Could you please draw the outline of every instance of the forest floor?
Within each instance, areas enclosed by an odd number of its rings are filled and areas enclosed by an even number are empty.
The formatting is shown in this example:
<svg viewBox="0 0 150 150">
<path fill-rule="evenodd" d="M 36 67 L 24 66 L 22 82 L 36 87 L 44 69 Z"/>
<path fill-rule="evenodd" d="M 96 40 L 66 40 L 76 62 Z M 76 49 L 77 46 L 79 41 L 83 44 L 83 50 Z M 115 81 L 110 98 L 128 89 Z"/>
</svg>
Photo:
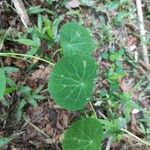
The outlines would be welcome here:
<svg viewBox="0 0 150 150">
<path fill-rule="evenodd" d="M 150 141 L 150 73 L 150 65 L 146 63 L 142 55 L 143 48 L 141 42 L 136 4 L 134 0 L 122 0 L 118 1 L 108 0 L 34 0 L 22 0 L 22 5 L 18 6 L 15 0 L 0 0 L 0 52 L 7 53 L 12 53 L 25 54 L 37 56 L 50 61 L 55 64 L 62 56 L 59 38 L 59 31 L 63 24 L 68 22 L 75 21 L 87 28 L 91 35 L 96 45 L 96 49 L 93 55 L 96 59 L 100 67 L 100 74 L 95 87 L 95 91 L 92 98 L 92 103 L 99 119 L 108 119 L 111 124 L 112 130 L 110 133 L 110 128 L 105 121 L 105 130 L 109 132 L 105 135 L 102 144 L 103 149 L 122 150 L 149 150 L 148 145 L 135 138 L 129 134 L 116 132 L 116 128 L 122 127 L 126 126 L 129 132 L 144 141 Z M 6 57 L 0 57 L 0 66 L 6 70 L 7 74 L 7 86 L 4 97 L 0 102 L 0 137 L 13 137 L 12 141 L 6 145 L 0 148 L 6 150 L 62 150 L 61 145 L 65 130 L 74 122 L 86 115 L 90 115 L 93 113 L 89 105 L 84 111 L 72 112 L 67 111 L 56 104 L 49 95 L 47 87 L 48 78 L 51 73 L 52 67 L 40 60 L 27 58 L 28 62 L 18 56 L 12 57 L 8 56 Z M 142 5 L 146 38 L 145 45 L 150 55 L 150 0 L 143 0 Z M 56 38 L 52 41 L 48 41 L 46 36 L 39 36 L 37 40 L 35 32 L 46 27 L 46 24 L 40 24 L 40 18 L 44 16 L 50 21 L 53 34 Z M 18 42 L 15 40 L 20 38 L 29 39 L 31 41 Z M 27 14 L 18 14 L 19 9 L 27 12 Z M 35 41 L 38 47 L 33 47 Z"/>
</svg>

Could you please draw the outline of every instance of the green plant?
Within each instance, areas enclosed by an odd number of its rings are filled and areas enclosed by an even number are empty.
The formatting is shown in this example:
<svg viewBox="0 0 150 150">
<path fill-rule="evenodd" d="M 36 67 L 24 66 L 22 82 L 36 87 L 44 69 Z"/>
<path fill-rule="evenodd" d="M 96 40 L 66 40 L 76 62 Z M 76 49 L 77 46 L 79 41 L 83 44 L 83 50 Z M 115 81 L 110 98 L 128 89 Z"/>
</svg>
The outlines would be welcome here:
<svg viewBox="0 0 150 150">
<path fill-rule="evenodd" d="M 65 25 L 61 28 L 60 35 L 60 40 L 63 51 L 63 55 L 64 55 L 61 59 L 54 67 L 49 80 L 48 87 L 50 93 L 53 99 L 61 106 L 71 111 L 79 110 L 83 108 L 87 102 L 91 100 L 93 89 L 94 82 L 96 77 L 98 73 L 98 68 L 95 61 L 91 56 L 92 53 L 95 47 L 88 32 L 80 24 L 79 26 L 76 22 L 72 22 Z M 76 123 L 71 126 L 66 135 L 63 142 L 63 149 L 68 150 L 78 148 L 79 149 L 97 149 L 97 150 L 101 148 L 100 142 L 102 138 L 102 130 L 101 125 L 99 121 L 95 119 L 95 120 L 89 118 L 87 119 L 83 119 Z M 98 136 L 92 138 L 91 131 L 92 126 L 98 127 L 96 130 L 100 132 Z M 75 135 L 76 131 L 80 131 L 80 133 Z M 71 141 L 72 144 L 71 147 L 69 146 Z M 68 139 L 73 136 L 73 139 Z M 77 147 L 76 147 L 75 143 L 77 142 Z M 96 136 L 96 131 L 94 131 L 94 132 Z"/>
<path fill-rule="evenodd" d="M 111 19 L 109 21 L 110 24 L 116 26 L 114 27 L 119 27 L 124 25 L 129 18 L 132 19 L 134 18 L 135 8 L 135 6 L 132 0 L 119 0 L 121 1 L 115 0 L 105 0 L 102 7 L 99 7 L 102 9 L 100 9 L 96 7 L 95 6 L 96 11 L 100 11 L 105 13 L 109 16 L 107 17 L 111 17 Z M 116 12 L 118 13 L 115 13 Z"/>
<path fill-rule="evenodd" d="M 44 86 L 40 86 L 35 90 L 34 91 L 30 88 L 26 86 L 21 86 L 17 88 L 19 89 L 18 90 L 21 94 L 20 100 L 19 100 L 17 109 L 16 114 L 18 120 L 22 120 L 21 119 L 23 112 L 23 108 L 27 105 L 29 104 L 33 106 L 34 107 L 38 106 L 38 103 L 45 98 L 44 96 L 40 95 L 39 96 L 39 92 L 41 92 L 41 91 L 43 87 Z"/>
<path fill-rule="evenodd" d="M 4 89 L 0 91 L 2 92 L 3 91 L 3 93 L 0 98 L 0 103 L 4 106 L 9 107 L 11 104 L 11 102 L 6 100 L 5 97 L 5 95 L 10 94 L 16 90 L 17 89 L 17 85 L 16 85 L 15 81 L 14 81 L 9 77 L 10 73 L 13 73 L 18 71 L 18 68 L 14 67 L 3 67 L 3 69 L 1 69 L 3 73 L 3 76 L 2 73 L 0 77 L 2 80 L 1 79 L 2 83 L 2 84 L 0 85 L 4 87 L 0 89 Z"/>
<path fill-rule="evenodd" d="M 100 150 L 100 141 L 102 141 L 103 134 L 102 127 L 98 120 L 93 118 L 87 118 L 78 121 L 72 125 L 66 133 L 65 135 L 65 139 L 63 143 L 63 149 L 66 150 L 82 149 L 83 150 Z M 94 125 L 94 129 L 93 127 Z"/>
<path fill-rule="evenodd" d="M 127 122 L 125 118 L 120 118 L 122 117 L 115 119 L 109 119 L 111 120 L 106 119 L 104 120 L 100 119 L 101 124 L 103 125 L 104 133 L 103 139 L 107 139 L 111 138 L 111 143 L 118 141 L 122 139 L 123 134 L 121 130 L 121 129 L 126 127 L 127 126 Z"/>
<path fill-rule="evenodd" d="M 46 43 L 47 48 L 51 48 L 53 51 L 53 46 L 58 40 L 59 39 L 58 34 L 58 27 L 59 23 L 63 20 L 63 16 L 61 16 L 55 19 L 53 23 L 46 17 L 39 14 L 37 20 L 37 26 L 32 27 L 28 28 L 26 35 L 25 33 L 21 34 L 17 40 L 14 40 L 17 42 L 21 44 L 23 44 L 29 47 L 29 49 L 26 54 L 25 59 L 30 58 L 35 55 L 42 56 L 43 56 L 43 52 L 41 47 L 43 42 Z M 46 56 L 44 56 L 45 58 L 50 60 L 50 58 Z M 28 55 L 30 56 L 27 56 Z"/>
<path fill-rule="evenodd" d="M 91 55 L 95 48 L 95 46 L 88 31 L 82 26 L 75 22 L 71 22 L 63 26 L 60 31 L 60 44 L 61 42 L 63 56 L 54 67 L 51 73 L 48 84 L 48 90 L 51 96 L 57 104 L 66 109 L 70 111 L 74 111 L 81 110 L 89 102 L 92 107 L 94 115 L 94 118 L 90 117 L 82 119 L 72 125 L 68 130 L 65 135 L 63 142 L 63 146 L 64 150 L 71 150 L 82 149 L 97 150 L 102 149 L 102 139 L 108 138 L 109 134 L 110 136 L 117 135 L 117 137 L 125 132 L 129 134 L 136 139 L 145 144 L 149 145 L 150 144 L 140 139 L 125 129 L 127 120 L 126 118 L 120 118 L 111 110 L 111 118 L 105 118 L 105 120 L 99 120 L 96 115 L 96 113 L 90 100 L 92 100 L 92 95 L 94 88 L 94 84 L 99 73 L 98 66 L 95 60 Z M 122 65 L 121 60 L 124 55 L 124 51 L 122 48 L 121 50 L 103 54 L 103 58 L 104 57 L 112 62 L 111 67 L 107 70 L 106 77 L 110 86 L 109 90 L 111 97 L 106 96 L 108 102 L 112 105 L 117 109 L 118 97 L 120 101 L 129 102 L 130 96 L 123 93 L 120 94 L 118 89 L 118 78 L 125 76 Z M 18 113 L 18 118 L 21 118 L 22 114 L 22 108 L 29 103 L 33 106 L 37 106 L 37 102 L 45 97 L 38 94 L 42 89 L 40 86 L 37 90 L 33 91 L 28 87 L 23 86 L 19 87 L 23 98 L 20 100 L 17 111 Z M 34 39 L 34 34 L 32 40 L 30 40 L 27 38 L 16 40 L 23 44 L 29 45 L 38 49 L 40 44 L 36 47 L 35 43 L 38 42 L 43 33 L 47 35 L 43 38 L 48 37 L 53 37 L 54 34 L 51 31 L 51 24 L 46 17 L 45 27 L 43 30 L 42 25 L 41 16 L 39 16 L 38 27 L 38 31 L 36 31 L 35 35 L 40 35 L 39 37 Z M 33 56 L 33 53 L 26 54 L 6 53 L 0 53 L 0 56 L 6 56 L 23 58 L 28 61 L 29 58 L 33 58 L 47 63 L 53 66 L 54 64 L 49 61 L 37 56 Z M 5 81 L 0 88 L 2 88 L 1 97 L 4 93 L 6 84 Z M 5 75 L 3 69 L 1 69 L 0 76 L 3 79 L 5 79 Z M 103 96 L 107 95 L 107 90 L 104 91 Z M 129 114 L 130 107 L 126 109 Z M 103 133 L 103 129 L 107 134 Z M 51 39 L 55 41 L 55 38 Z"/>
<path fill-rule="evenodd" d="M 50 94 L 59 105 L 69 110 L 78 110 L 84 107 L 87 102 L 91 100 L 95 79 L 98 74 L 98 68 L 95 60 L 91 56 L 92 52 L 95 47 L 91 38 L 89 34 L 85 28 L 75 22 L 67 24 L 63 26 L 60 32 L 60 39 L 64 55 L 58 63 L 54 67 L 49 80 L 48 87 Z M 22 112 L 23 107 L 28 103 L 36 107 L 36 100 L 41 99 L 41 96 L 36 94 L 42 89 L 38 89 L 32 93 L 30 88 L 26 87 L 21 87 L 20 90 L 23 96 L 23 98 L 19 103 L 17 111 L 18 118 L 21 118 Z M 97 140 L 95 136 L 92 142 L 89 146 L 95 146 L 96 149 L 100 149 L 98 148 L 101 147 L 100 142 L 102 138 L 102 130 L 101 125 L 99 121 L 95 119 L 96 120 L 90 119 L 85 120 L 85 119 L 79 121 L 82 127 L 83 125 L 83 129 L 81 128 L 81 133 L 85 131 L 84 126 L 87 128 L 91 128 L 91 125 L 98 127 L 100 133 Z M 3 53 L 2 56 L 10 55 L 15 56 L 19 56 L 26 57 L 26 59 L 30 58 L 36 58 L 43 61 L 42 59 L 32 55 L 28 54 L 23 54 Z M 33 40 L 25 39 L 20 39 L 18 40 L 20 43 L 29 45 L 38 49 L 35 44 L 34 37 Z M 84 135 L 79 143 L 79 147 L 85 142 L 87 137 Z M 86 127 L 83 123 L 87 121 L 92 123 L 90 124 L 86 124 Z M 67 135 L 64 141 L 65 145 L 67 144 Z M 46 23 L 46 27 L 48 27 L 49 23 Z M 73 125 L 70 130 L 75 128 Z M 46 32 L 50 35 L 53 35 L 49 32 Z M 91 130 L 87 131 L 91 133 Z M 66 150 L 68 148 L 64 146 Z M 80 51 L 81 55 L 78 54 Z M 42 25 L 39 25 L 39 29 L 40 27 Z M 66 32 L 69 33 L 70 34 L 66 34 Z M 47 61 L 44 60 L 45 62 L 49 62 Z M 70 134 L 70 131 L 67 132 Z"/>
<path fill-rule="evenodd" d="M 0 147 L 2 147 L 10 142 L 13 138 L 1 137 L 0 138 Z"/>
<path fill-rule="evenodd" d="M 148 141 L 150 140 L 150 123 L 149 125 L 150 117 L 150 109 L 149 108 L 145 108 L 147 109 L 143 109 L 141 112 L 143 113 L 143 118 L 140 118 L 139 121 L 138 128 L 141 133 L 143 133 Z"/>
<path fill-rule="evenodd" d="M 6 77 L 3 69 L 0 69 L 0 82 L 1 80 L 0 89 L 0 97 L 1 99 L 5 91 L 6 83 Z"/>
<path fill-rule="evenodd" d="M 74 54 L 73 55 L 81 53 L 84 53 L 90 56 L 95 48 L 95 47 L 90 35 L 86 29 L 77 23 L 75 22 L 70 22 L 72 23 L 65 24 L 62 28 L 60 32 L 60 39 L 61 45 L 63 49 L 63 52 L 64 56 L 70 55 Z"/>
<path fill-rule="evenodd" d="M 118 50 L 111 50 L 105 51 L 102 55 L 103 61 L 110 64 L 108 68 L 104 70 L 104 75 L 107 80 L 108 84 L 107 88 L 105 87 L 101 90 L 99 95 L 101 100 L 103 100 L 102 104 L 104 108 L 109 111 L 106 111 L 106 116 L 105 120 L 101 120 L 102 125 L 103 123 L 104 133 L 104 138 L 111 140 L 108 142 L 112 143 L 120 140 L 123 138 L 124 134 L 122 131 L 122 129 L 127 127 L 128 124 L 131 120 L 131 111 L 136 108 L 136 109 L 141 110 L 141 107 L 136 103 L 132 100 L 132 92 L 128 91 L 129 92 L 122 91 L 120 87 L 122 85 L 121 84 L 120 80 L 124 79 L 127 77 L 127 73 L 124 71 L 122 62 L 125 58 L 125 50 L 126 49 L 122 48 Z M 121 114 L 119 114 L 120 110 L 122 110 Z"/>
<path fill-rule="evenodd" d="M 49 82 L 49 91 L 53 99 L 61 106 L 69 110 L 78 110 L 84 107 L 84 106 L 90 99 L 93 89 L 94 79 L 96 76 L 97 66 L 95 60 L 89 56 L 85 55 L 75 55 L 71 56 L 64 56 L 55 66 L 51 75 Z"/>
</svg>

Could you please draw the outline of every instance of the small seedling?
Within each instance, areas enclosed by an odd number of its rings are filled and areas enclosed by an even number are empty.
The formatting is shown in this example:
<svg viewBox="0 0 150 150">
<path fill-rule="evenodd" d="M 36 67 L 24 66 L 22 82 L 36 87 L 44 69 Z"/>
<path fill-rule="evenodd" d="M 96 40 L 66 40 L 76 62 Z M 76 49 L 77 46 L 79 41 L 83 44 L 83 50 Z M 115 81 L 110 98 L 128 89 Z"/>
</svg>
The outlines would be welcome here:
<svg viewBox="0 0 150 150">
<path fill-rule="evenodd" d="M 23 110 L 25 106 L 29 104 L 33 106 L 34 107 L 38 106 L 38 103 L 45 98 L 44 96 L 40 95 L 39 94 L 40 91 L 42 90 L 43 86 L 38 87 L 34 92 L 31 88 L 30 88 L 26 86 L 20 86 L 18 89 L 18 90 L 21 94 L 21 97 L 18 103 L 17 111 L 16 112 L 16 116 L 18 120 L 21 120 L 23 114 Z"/>
</svg>

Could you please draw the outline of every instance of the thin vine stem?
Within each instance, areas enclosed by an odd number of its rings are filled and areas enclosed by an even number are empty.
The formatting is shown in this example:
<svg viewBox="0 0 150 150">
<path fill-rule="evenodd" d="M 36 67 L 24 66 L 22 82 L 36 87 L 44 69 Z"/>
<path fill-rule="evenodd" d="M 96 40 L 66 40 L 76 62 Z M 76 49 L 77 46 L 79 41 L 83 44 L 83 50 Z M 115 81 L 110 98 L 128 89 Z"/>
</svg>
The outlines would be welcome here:
<svg viewBox="0 0 150 150">
<path fill-rule="evenodd" d="M 54 66 L 54 63 L 53 63 L 42 58 L 37 56 L 27 55 L 27 54 L 13 53 L 0 53 L 0 56 L 11 57 L 15 58 L 22 59 L 29 62 L 27 59 L 21 57 L 28 57 L 31 58 L 41 61 L 42 61 L 49 64 L 49 65 Z M 20 56 L 20 57 L 16 57 L 19 56 Z"/>
</svg>

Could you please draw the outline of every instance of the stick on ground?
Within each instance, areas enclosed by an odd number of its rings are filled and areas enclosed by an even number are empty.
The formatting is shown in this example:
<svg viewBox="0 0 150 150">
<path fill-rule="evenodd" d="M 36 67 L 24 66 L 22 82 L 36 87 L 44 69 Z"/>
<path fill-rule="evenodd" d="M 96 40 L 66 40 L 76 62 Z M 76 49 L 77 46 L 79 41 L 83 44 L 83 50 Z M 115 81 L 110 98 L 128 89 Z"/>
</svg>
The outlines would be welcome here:
<svg viewBox="0 0 150 150">
<path fill-rule="evenodd" d="M 136 4 L 137 10 L 138 21 L 140 33 L 141 42 L 142 52 L 144 62 L 148 65 L 149 65 L 148 51 L 147 48 L 146 43 L 146 39 L 144 25 L 143 16 L 142 7 L 141 0 L 136 0 Z"/>
<path fill-rule="evenodd" d="M 26 9 L 23 2 L 21 1 L 23 0 L 12 0 L 13 3 L 16 10 L 19 15 L 24 26 L 27 28 L 30 23 L 29 17 L 26 11 Z"/>
</svg>

